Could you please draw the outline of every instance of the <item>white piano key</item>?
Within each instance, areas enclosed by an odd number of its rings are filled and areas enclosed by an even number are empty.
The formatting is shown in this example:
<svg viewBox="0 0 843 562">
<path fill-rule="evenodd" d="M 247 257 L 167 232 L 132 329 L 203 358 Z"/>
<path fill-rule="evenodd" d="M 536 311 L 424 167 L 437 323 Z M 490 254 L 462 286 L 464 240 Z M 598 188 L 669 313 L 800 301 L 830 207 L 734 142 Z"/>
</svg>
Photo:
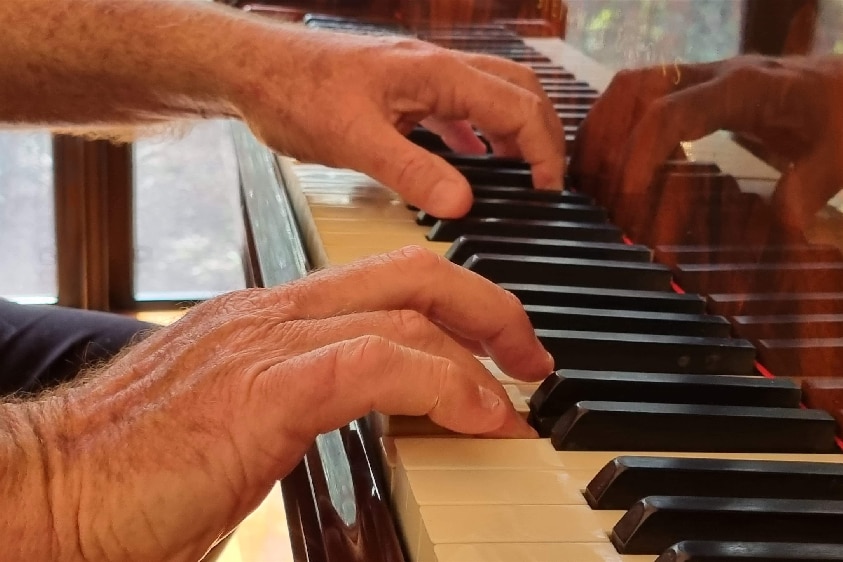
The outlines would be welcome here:
<svg viewBox="0 0 843 562">
<path fill-rule="evenodd" d="M 443 544 L 434 547 L 435 562 L 599 562 L 653 562 L 653 556 L 620 555 L 611 544 L 599 543 L 483 543 L 479 544 Z"/>
<path fill-rule="evenodd" d="M 647 451 L 639 452 L 585 451 L 555 451 L 548 439 L 474 439 L 452 438 L 448 439 L 416 437 L 412 438 L 395 438 L 396 463 L 411 470 L 426 469 L 541 469 L 590 470 L 596 472 L 612 459 L 620 455 L 694 457 L 733 459 L 807 460 L 817 462 L 843 462 L 843 454 L 820 454 L 816 455 L 792 454 L 715 453 L 699 452 L 680 453 Z"/>
<path fill-rule="evenodd" d="M 622 514 L 611 511 L 593 511 L 587 506 L 553 505 L 495 505 L 491 506 L 425 506 L 420 509 L 417 555 L 416 562 L 435 561 L 434 549 L 437 545 L 467 543 L 600 543 L 609 544 L 609 532 Z"/>
</svg>

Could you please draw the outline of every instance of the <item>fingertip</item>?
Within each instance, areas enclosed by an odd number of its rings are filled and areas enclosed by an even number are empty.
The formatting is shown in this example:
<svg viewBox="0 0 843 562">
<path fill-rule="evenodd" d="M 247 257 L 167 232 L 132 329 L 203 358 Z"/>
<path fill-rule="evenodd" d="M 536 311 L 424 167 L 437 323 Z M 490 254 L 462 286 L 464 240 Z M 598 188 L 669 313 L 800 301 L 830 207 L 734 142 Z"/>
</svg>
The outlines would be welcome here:
<svg viewBox="0 0 843 562">
<path fill-rule="evenodd" d="M 427 193 L 427 200 L 418 206 L 439 218 L 458 218 L 467 214 L 471 207 L 473 200 L 471 189 L 465 181 L 456 181 L 447 177 L 435 183 Z"/>
<path fill-rule="evenodd" d="M 549 165 L 537 164 L 532 167 L 533 184 L 535 189 L 554 191 L 561 191 L 564 187 L 563 179 L 564 175 L 564 162 L 558 165 L 554 164 Z"/>
</svg>

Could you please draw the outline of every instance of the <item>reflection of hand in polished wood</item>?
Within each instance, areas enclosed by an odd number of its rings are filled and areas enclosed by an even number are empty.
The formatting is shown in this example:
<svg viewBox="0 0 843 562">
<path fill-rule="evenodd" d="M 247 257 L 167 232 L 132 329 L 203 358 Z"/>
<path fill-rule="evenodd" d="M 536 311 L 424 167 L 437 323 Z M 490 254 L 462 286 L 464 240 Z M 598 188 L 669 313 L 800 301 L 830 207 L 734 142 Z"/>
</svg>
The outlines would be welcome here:
<svg viewBox="0 0 843 562">
<path fill-rule="evenodd" d="M 376 410 L 388 414 L 427 415 L 441 425 L 459 432 L 531 438 L 536 434 L 515 411 L 503 388 L 473 355 L 490 355 L 505 371 L 525 380 L 540 380 L 552 370 L 552 362 L 536 338 L 521 304 L 510 294 L 474 274 L 420 248 L 407 248 L 340 268 L 323 270 L 305 279 L 278 288 L 235 292 L 200 304 L 175 324 L 158 330 L 97 373 L 37 400 L 2 405 L 0 422 L 14 438 L 0 443 L 9 452 L 3 473 L 6 520 L 3 534 L 13 560 L 197 560 L 218 539 L 230 531 L 266 496 L 275 481 L 293 469 L 317 436 Z"/>
<path fill-rule="evenodd" d="M 304 160 L 357 169 L 368 174 L 400 193 L 409 202 L 440 217 L 460 216 L 470 208 L 471 195 L 467 182 L 446 162 L 413 144 L 401 135 L 420 122 L 439 134 L 455 149 L 472 153 L 484 149 L 467 124 L 472 123 L 489 139 L 497 155 L 521 156 L 531 163 L 536 188 L 560 188 L 564 158 L 564 137 L 561 125 L 533 72 L 525 66 L 493 57 L 460 53 L 410 39 L 358 37 L 291 28 L 280 34 L 273 25 L 248 44 L 248 50 L 236 56 L 243 80 L 235 98 L 244 118 L 270 147 Z"/>
<path fill-rule="evenodd" d="M 640 193 L 646 190 L 656 170 L 676 149 L 680 142 L 695 140 L 721 129 L 740 133 L 758 141 L 778 160 L 791 163 L 778 183 L 773 200 L 775 210 L 782 220 L 795 227 L 804 227 L 819 209 L 843 186 L 843 104 L 843 59 L 834 56 L 773 58 L 757 56 L 742 56 L 714 63 L 653 67 L 619 72 L 581 126 L 571 164 L 571 173 L 586 181 L 606 181 L 624 193 Z"/>
</svg>

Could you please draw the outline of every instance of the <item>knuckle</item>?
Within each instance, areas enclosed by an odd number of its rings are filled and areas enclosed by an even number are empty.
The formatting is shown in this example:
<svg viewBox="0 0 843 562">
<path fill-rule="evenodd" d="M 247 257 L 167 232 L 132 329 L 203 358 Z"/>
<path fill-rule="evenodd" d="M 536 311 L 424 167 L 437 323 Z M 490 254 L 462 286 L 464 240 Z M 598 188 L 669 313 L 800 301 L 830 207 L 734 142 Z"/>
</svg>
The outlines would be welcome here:
<svg viewBox="0 0 843 562">
<path fill-rule="evenodd" d="M 249 288 L 230 292 L 215 298 L 208 302 L 213 304 L 214 313 L 220 315 L 237 315 L 251 312 L 262 309 L 266 306 L 265 300 L 268 293 L 267 289 L 257 288 Z"/>
<path fill-rule="evenodd" d="M 522 64 L 520 67 L 521 82 L 532 91 L 537 92 L 543 91 L 543 87 L 536 73 L 532 68 Z"/>
<path fill-rule="evenodd" d="M 542 98 L 534 92 L 526 92 L 522 98 L 522 106 L 526 115 L 532 118 L 538 118 L 543 119 L 545 106 Z"/>
<path fill-rule="evenodd" d="M 401 334 L 410 339 L 416 340 L 428 337 L 431 333 L 433 329 L 433 325 L 426 316 L 419 312 L 411 309 L 387 310 L 387 316 L 392 326 L 397 333 Z"/>
<path fill-rule="evenodd" d="M 432 50 L 436 50 L 435 46 L 429 43 L 419 40 L 405 37 L 391 38 L 391 48 L 397 52 L 411 54 L 428 52 Z"/>
<path fill-rule="evenodd" d="M 388 339 L 375 335 L 367 335 L 348 340 L 340 343 L 335 356 L 334 372 L 341 375 L 356 377 L 370 377 L 383 370 L 383 366 L 389 364 L 398 352 L 396 344 Z"/>
<path fill-rule="evenodd" d="M 389 252 L 386 256 L 387 260 L 402 274 L 416 274 L 414 275 L 426 274 L 435 270 L 441 269 L 445 263 L 445 259 L 430 250 L 418 245 L 411 245 Z"/>
<path fill-rule="evenodd" d="M 525 310 L 523 304 L 517 296 L 516 294 L 509 290 L 501 289 L 503 296 L 503 298 L 508 306 L 512 307 L 521 311 Z"/>
</svg>

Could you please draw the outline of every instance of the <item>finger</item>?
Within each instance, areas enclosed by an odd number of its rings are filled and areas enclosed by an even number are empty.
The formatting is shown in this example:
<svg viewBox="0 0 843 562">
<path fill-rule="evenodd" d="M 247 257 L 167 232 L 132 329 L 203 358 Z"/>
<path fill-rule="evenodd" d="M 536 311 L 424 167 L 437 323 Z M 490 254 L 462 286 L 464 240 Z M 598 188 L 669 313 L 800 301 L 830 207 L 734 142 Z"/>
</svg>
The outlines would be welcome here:
<svg viewBox="0 0 843 562">
<path fill-rule="evenodd" d="M 459 365 L 447 359 L 402 346 L 386 339 L 375 336 L 367 336 L 334 344 L 290 359 L 263 373 L 256 382 L 260 389 L 255 396 L 265 397 L 273 407 L 282 396 L 296 396 L 282 414 L 290 433 L 312 437 L 344 425 L 374 410 L 388 415 L 428 416 L 439 425 L 457 432 L 475 434 L 495 431 L 518 416 L 511 404 L 493 390 L 494 380 L 482 386 L 475 382 L 477 377 L 467 375 L 467 366 Z M 527 437 L 531 435 L 511 435 Z"/>
<path fill-rule="evenodd" d="M 419 247 L 410 247 L 358 261 L 347 266 L 320 271 L 297 283 L 280 288 L 276 294 L 284 299 L 294 299 L 292 315 L 299 318 L 326 318 L 341 314 L 377 310 L 406 309 L 416 310 L 460 337 L 479 342 L 501 368 L 513 376 L 527 380 L 540 380 L 553 370 L 553 360 L 539 342 L 521 303 L 511 294 L 470 271 L 450 263 L 443 258 Z"/>
<path fill-rule="evenodd" d="M 503 58 L 479 54 L 467 54 L 468 62 L 474 67 L 488 73 L 501 77 L 509 82 L 527 90 L 538 96 L 541 100 L 545 125 L 555 147 L 561 155 L 564 164 L 566 151 L 564 130 L 562 124 L 550 100 L 535 73 L 529 66 L 512 62 Z M 495 142 L 499 147 L 502 156 L 510 156 L 515 152 L 513 147 L 504 142 Z"/>
<path fill-rule="evenodd" d="M 478 137 L 475 131 L 467 121 L 453 121 L 445 120 L 434 117 L 430 117 L 422 121 L 423 126 L 432 132 L 440 136 L 443 142 L 456 152 L 470 154 L 485 154 L 487 151 L 487 147 Z"/>
<path fill-rule="evenodd" d="M 466 214 L 471 206 L 473 198 L 469 184 L 463 176 L 443 159 L 412 143 L 385 120 L 380 123 L 373 123 L 364 131 L 357 129 L 350 131 L 347 146 L 346 160 L 343 164 L 365 173 L 399 193 L 407 202 L 439 218 L 457 218 Z"/>
<path fill-rule="evenodd" d="M 374 336 L 389 340 L 399 345 L 449 360 L 460 366 L 476 384 L 488 387 L 503 400 L 509 400 L 508 395 L 501 385 L 494 382 L 495 378 L 475 357 L 471 351 L 453 339 L 449 333 L 416 311 L 408 310 L 390 310 L 350 314 L 327 319 L 286 321 L 271 315 L 246 316 L 231 320 L 225 328 L 238 334 L 242 349 L 235 355 L 229 356 L 227 367 L 228 371 L 257 375 L 290 358 L 341 342 L 367 336 Z M 509 435 L 515 432 L 528 435 L 532 431 L 520 416 L 501 427 L 502 435 Z M 248 334 L 257 330 L 259 337 L 249 339 Z M 277 345 L 280 340 L 284 345 Z"/>
<path fill-rule="evenodd" d="M 564 163 L 564 146 L 548 128 L 547 115 L 548 102 L 546 97 L 511 83 L 505 79 L 472 67 L 467 68 L 458 59 L 443 58 L 440 68 L 426 76 L 425 86 L 430 90 L 425 95 L 433 100 L 432 111 L 437 116 L 453 119 L 467 119 L 491 138 L 510 138 L 515 140 L 524 159 L 531 164 L 534 184 L 536 188 L 561 188 Z"/>
<path fill-rule="evenodd" d="M 377 336 L 389 339 L 400 345 L 444 357 L 457 363 L 464 364 L 478 362 L 471 350 L 455 339 L 450 332 L 434 323 L 417 311 L 404 309 L 400 310 L 384 310 L 347 314 L 327 318 L 286 321 L 282 318 L 259 314 L 231 321 L 242 325 L 235 327 L 240 335 L 262 324 L 258 329 L 265 337 L 254 338 L 255 345 L 246 345 L 239 355 L 230 360 L 241 362 L 244 369 L 253 368 L 257 373 L 292 356 L 304 353 L 339 342 L 363 336 Z M 283 341 L 283 346 L 277 346 L 276 341 Z M 277 332 L 271 333 L 274 324 Z M 237 364 L 232 364 L 235 369 L 239 368 Z M 267 346 L 262 342 L 270 342 Z"/>
<path fill-rule="evenodd" d="M 841 188 L 841 178 L 835 163 L 837 156 L 834 143 L 820 143 L 816 150 L 787 169 L 778 182 L 771 203 L 776 217 L 786 226 L 801 231 L 811 224 L 816 215 Z"/>
</svg>

